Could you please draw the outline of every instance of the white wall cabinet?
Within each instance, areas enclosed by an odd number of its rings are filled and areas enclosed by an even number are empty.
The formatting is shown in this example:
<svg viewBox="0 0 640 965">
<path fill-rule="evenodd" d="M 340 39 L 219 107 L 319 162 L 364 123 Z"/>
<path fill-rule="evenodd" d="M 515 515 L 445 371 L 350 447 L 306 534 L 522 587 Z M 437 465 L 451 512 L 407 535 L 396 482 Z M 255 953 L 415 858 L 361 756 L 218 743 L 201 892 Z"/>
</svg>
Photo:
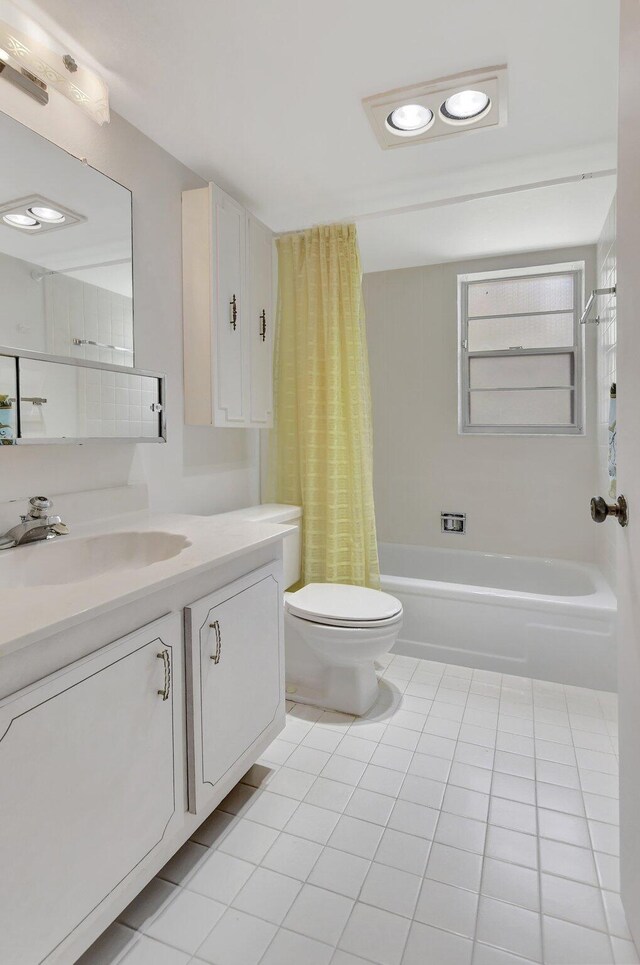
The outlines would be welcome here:
<svg viewBox="0 0 640 965">
<path fill-rule="evenodd" d="M 227 427 L 269 427 L 272 423 L 273 268 L 273 233 L 233 199 L 211 183 L 207 188 L 183 192 L 183 304 L 185 391 L 185 420 L 187 424 Z"/>
<path fill-rule="evenodd" d="M 282 606 L 277 574 L 272 567 L 267 566 L 200 600 L 184 610 L 187 647 L 187 669 L 188 707 L 193 716 L 193 725 L 188 728 L 189 794 L 190 810 L 197 813 L 214 798 L 221 799 L 217 789 L 229 772 L 243 758 L 250 759 L 252 745 L 279 720 L 284 725 L 282 696 L 284 688 L 284 673 L 281 630 Z"/>
<path fill-rule="evenodd" d="M 28 688 L 0 702 L 0 919 L 0 963 L 27 965 L 53 960 L 56 950 L 163 841 L 183 819 L 176 809 L 176 788 L 183 779 L 180 756 L 175 745 L 176 722 L 182 711 L 181 691 L 182 649 L 180 618 L 173 613 Z"/>
</svg>

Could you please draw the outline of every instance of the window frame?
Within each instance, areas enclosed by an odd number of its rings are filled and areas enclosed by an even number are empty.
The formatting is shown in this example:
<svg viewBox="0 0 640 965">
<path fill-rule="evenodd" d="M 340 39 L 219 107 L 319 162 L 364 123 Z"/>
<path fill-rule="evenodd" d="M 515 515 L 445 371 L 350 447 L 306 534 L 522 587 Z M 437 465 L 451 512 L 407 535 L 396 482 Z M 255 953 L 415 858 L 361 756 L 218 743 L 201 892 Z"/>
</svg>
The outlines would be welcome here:
<svg viewBox="0 0 640 965">
<path fill-rule="evenodd" d="M 585 262 L 572 262 L 462 274 L 457 275 L 458 333 L 458 431 L 460 435 L 508 435 L 523 436 L 532 435 L 561 436 L 585 434 L 585 343 L 583 327 L 580 322 L 584 293 Z M 569 275 L 573 275 L 573 344 L 568 346 L 526 349 L 509 349 L 468 352 L 468 285 L 484 281 L 495 281 L 514 278 L 534 278 L 552 275 Z M 470 362 L 473 358 L 520 357 L 555 354 L 560 355 L 572 354 L 573 364 L 573 423 L 564 425 L 475 425 L 470 422 L 471 391 L 470 384 Z M 534 390 L 555 387 L 514 387 L 511 391 Z M 523 313 L 509 313 L 498 317 L 511 318 Z"/>
</svg>

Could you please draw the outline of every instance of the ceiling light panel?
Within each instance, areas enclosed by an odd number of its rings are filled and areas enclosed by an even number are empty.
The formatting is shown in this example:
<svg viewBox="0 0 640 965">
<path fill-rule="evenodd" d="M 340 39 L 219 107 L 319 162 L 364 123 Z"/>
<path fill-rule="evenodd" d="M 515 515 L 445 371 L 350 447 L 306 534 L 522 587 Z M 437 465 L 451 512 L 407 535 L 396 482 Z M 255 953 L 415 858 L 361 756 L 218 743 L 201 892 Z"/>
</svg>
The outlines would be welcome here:
<svg viewBox="0 0 640 965">
<path fill-rule="evenodd" d="M 481 129 L 503 126 L 507 120 L 506 65 L 503 65 L 441 78 L 421 84 L 385 92 L 363 99 L 363 105 L 378 141 L 384 149 L 397 148 Z"/>
<path fill-rule="evenodd" d="M 10 201 L 0 205 L 0 226 L 8 227 L 26 232 L 30 231 L 39 233 L 71 226 L 87 221 L 85 217 L 58 203 L 38 195 L 32 195 L 27 197 Z"/>
</svg>

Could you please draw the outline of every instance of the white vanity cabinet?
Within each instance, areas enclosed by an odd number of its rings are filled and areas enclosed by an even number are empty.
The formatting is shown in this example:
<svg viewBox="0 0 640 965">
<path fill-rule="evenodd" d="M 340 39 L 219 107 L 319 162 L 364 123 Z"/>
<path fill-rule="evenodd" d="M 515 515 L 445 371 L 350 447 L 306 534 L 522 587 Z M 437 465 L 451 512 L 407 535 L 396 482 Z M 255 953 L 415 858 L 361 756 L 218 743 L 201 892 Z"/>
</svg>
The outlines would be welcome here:
<svg viewBox="0 0 640 965">
<path fill-rule="evenodd" d="M 177 744 L 180 728 L 176 726 L 183 711 L 181 679 L 183 675 L 181 620 L 175 613 L 158 620 L 0 702 L 0 963 L 23 965 L 68 960 L 58 956 L 58 947 L 168 838 L 183 821 L 177 790 L 183 780 L 182 755 Z"/>
<path fill-rule="evenodd" d="M 185 634 L 187 645 L 187 671 L 188 711 L 192 716 L 188 730 L 189 808 L 196 814 L 221 797 L 220 787 L 228 783 L 228 774 L 244 760 L 249 767 L 255 758 L 254 747 L 273 727 L 284 726 L 284 666 L 282 646 L 282 605 L 278 568 L 265 566 L 187 607 L 185 611 Z"/>
<path fill-rule="evenodd" d="M 187 424 L 227 427 L 269 427 L 272 423 L 273 264 L 273 233 L 225 192 L 211 184 L 204 188 L 183 192 L 183 306 L 185 393 L 185 420 Z"/>
</svg>

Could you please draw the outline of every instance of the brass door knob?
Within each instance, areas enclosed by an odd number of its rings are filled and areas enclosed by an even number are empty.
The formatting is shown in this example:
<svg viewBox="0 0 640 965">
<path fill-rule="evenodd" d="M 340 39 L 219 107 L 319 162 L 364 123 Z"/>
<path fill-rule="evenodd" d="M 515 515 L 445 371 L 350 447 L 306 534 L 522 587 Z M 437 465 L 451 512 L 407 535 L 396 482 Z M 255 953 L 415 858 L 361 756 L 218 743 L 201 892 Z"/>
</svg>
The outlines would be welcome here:
<svg viewBox="0 0 640 965">
<path fill-rule="evenodd" d="M 602 523 L 610 516 L 617 518 L 620 525 L 624 527 L 628 525 L 628 508 L 626 498 L 622 495 L 617 498 L 616 503 L 610 504 L 601 496 L 592 498 L 590 504 L 591 512 L 591 516 L 594 522 Z"/>
</svg>

